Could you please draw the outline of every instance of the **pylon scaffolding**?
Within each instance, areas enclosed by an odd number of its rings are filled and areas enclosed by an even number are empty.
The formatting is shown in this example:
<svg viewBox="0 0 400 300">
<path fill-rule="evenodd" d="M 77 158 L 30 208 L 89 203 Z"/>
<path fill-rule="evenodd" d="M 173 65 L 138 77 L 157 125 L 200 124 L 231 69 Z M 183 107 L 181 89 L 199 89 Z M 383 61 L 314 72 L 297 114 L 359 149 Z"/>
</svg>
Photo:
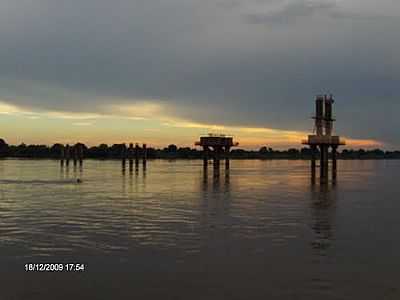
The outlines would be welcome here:
<svg viewBox="0 0 400 300">
<path fill-rule="evenodd" d="M 316 113 L 314 118 L 316 134 L 308 136 L 308 139 L 303 141 L 302 143 L 310 146 L 312 154 L 311 163 L 311 175 L 314 182 L 316 175 L 316 164 L 318 149 L 320 154 L 320 179 L 321 183 L 326 183 L 329 179 L 329 150 L 331 147 L 332 171 L 332 177 L 333 181 L 336 181 L 337 175 L 337 148 L 342 145 L 345 145 L 345 141 L 338 136 L 332 135 L 334 118 L 332 109 L 334 101 L 332 96 L 322 95 L 324 96 L 317 96 L 315 102 Z"/>
</svg>

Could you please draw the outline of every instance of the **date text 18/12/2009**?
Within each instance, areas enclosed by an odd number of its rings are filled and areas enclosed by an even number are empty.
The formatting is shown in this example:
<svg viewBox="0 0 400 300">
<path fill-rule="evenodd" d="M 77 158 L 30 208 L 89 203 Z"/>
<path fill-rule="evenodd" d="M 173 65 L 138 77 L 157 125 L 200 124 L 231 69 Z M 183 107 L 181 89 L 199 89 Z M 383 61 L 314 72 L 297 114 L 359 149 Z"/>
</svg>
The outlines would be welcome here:
<svg viewBox="0 0 400 300">
<path fill-rule="evenodd" d="M 85 271 L 86 267 L 85 264 L 81 263 L 28 263 L 26 264 L 25 265 L 25 271 L 28 272 L 81 272 Z"/>
</svg>

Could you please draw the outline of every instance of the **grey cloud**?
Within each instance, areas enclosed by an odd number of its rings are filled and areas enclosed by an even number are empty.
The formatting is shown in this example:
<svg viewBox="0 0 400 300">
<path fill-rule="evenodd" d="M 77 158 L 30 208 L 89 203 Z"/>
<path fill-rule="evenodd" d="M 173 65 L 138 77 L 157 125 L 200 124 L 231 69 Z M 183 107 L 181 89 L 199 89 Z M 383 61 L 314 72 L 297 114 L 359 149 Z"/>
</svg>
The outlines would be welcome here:
<svg viewBox="0 0 400 300">
<path fill-rule="evenodd" d="M 394 112 L 400 112 L 397 96 L 399 92 L 397 81 L 400 75 L 398 24 L 392 20 L 353 22 L 351 18 L 308 18 L 333 14 L 337 7 L 333 2 L 291 2 L 274 16 L 262 12 L 259 22 L 243 22 L 243 16 L 259 7 L 280 6 L 279 1 L 254 1 L 165 0 L 107 1 L 103 0 L 57 1 L 53 0 L 19 1 L 0 0 L 0 98 L 21 106 L 55 110 L 97 112 L 109 101 L 125 104 L 154 99 L 165 103 L 171 113 L 194 121 L 232 125 L 261 126 L 297 130 L 309 130 L 311 126 L 312 101 L 315 94 L 329 92 L 337 95 L 338 132 L 356 137 L 381 139 L 400 146 L 400 140 L 394 130 L 400 123 Z M 277 26 L 263 26 L 263 24 L 275 20 Z M 302 22 L 289 22 L 293 18 L 301 18 Z M 289 21 L 282 26 L 281 19 Z M 393 16 L 400 11 L 392 11 Z"/>
<path fill-rule="evenodd" d="M 369 21 L 367 22 L 375 21 L 386 21 L 397 22 L 399 17 L 394 15 L 386 14 L 376 14 L 372 13 L 366 14 L 353 12 L 349 12 L 338 10 L 334 10 L 329 13 L 329 16 L 333 18 L 342 19 L 349 19 L 353 21 Z"/>
<path fill-rule="evenodd" d="M 368 21 L 397 21 L 398 16 L 392 12 L 388 11 L 384 14 L 379 12 L 360 12 L 347 10 L 340 6 L 336 0 L 315 1 L 305 0 L 293 0 L 285 4 L 279 9 L 266 12 L 247 13 L 243 14 L 244 21 L 250 24 L 282 25 L 287 24 L 292 24 L 302 20 L 302 19 L 317 16 L 326 17 L 336 19 L 349 19 L 353 21 L 363 20 Z"/>
<path fill-rule="evenodd" d="M 317 1 L 297 0 L 288 3 L 278 10 L 267 13 L 251 13 L 244 15 L 245 21 L 251 24 L 288 24 L 296 21 L 301 18 L 313 16 L 315 14 L 321 13 L 325 13 L 331 11 L 337 7 L 336 1 L 325 1 L 321 2 Z"/>
</svg>

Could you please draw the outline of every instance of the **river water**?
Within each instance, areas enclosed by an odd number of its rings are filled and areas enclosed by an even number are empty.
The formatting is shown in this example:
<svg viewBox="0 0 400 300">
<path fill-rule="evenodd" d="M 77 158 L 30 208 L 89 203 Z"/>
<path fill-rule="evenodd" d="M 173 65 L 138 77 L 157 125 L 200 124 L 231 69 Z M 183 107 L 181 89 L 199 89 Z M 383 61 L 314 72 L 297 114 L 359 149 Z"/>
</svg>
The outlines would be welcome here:
<svg viewBox="0 0 400 300">
<path fill-rule="evenodd" d="M 399 180 L 400 161 L 339 161 L 337 185 L 311 185 L 308 161 L 283 161 L 234 160 L 228 173 L 222 167 L 219 174 L 214 174 L 211 164 L 207 173 L 203 172 L 202 161 L 178 160 L 172 161 L 162 160 L 148 161 L 146 170 L 140 165 L 138 170 L 123 172 L 119 161 L 86 160 L 82 168 L 60 168 L 59 162 L 50 160 L 10 160 L 0 160 L 0 299 L 325 299 L 400 299 L 400 203 Z M 25 265 L 31 263 L 73 263 L 85 266 L 84 270 L 51 272 L 25 271 Z"/>
</svg>

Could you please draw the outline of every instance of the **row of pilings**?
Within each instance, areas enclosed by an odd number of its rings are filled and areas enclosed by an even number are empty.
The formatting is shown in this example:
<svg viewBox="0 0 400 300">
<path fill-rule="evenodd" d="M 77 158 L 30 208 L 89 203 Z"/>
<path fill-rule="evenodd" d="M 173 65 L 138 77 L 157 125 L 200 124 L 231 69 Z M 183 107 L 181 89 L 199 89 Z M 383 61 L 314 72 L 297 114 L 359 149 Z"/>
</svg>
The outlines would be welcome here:
<svg viewBox="0 0 400 300">
<path fill-rule="evenodd" d="M 138 143 L 134 144 L 130 143 L 128 147 L 124 144 L 121 145 L 120 157 L 122 164 L 122 168 L 125 169 L 128 160 L 130 170 L 133 170 L 133 166 L 135 165 L 135 168 L 138 169 L 140 160 L 142 160 L 143 167 L 145 170 L 147 163 L 147 145 L 143 144 L 141 148 Z M 83 166 L 84 154 L 84 145 L 79 143 L 72 146 L 68 144 L 61 147 L 60 152 L 60 163 L 61 167 L 68 166 L 70 165 L 70 161 L 72 161 L 75 168 L 79 164 L 80 168 Z"/>
<path fill-rule="evenodd" d="M 82 144 L 78 144 L 71 146 L 67 144 L 67 145 L 61 147 L 60 160 L 61 167 L 64 167 L 64 165 L 68 167 L 70 164 L 70 160 L 74 161 L 72 162 L 75 167 L 79 162 L 79 166 L 82 166 L 83 164 L 84 153 L 84 149 Z"/>
<path fill-rule="evenodd" d="M 122 165 L 122 169 L 125 170 L 126 168 L 126 162 L 128 159 L 129 165 L 129 167 L 130 173 L 133 169 L 133 165 L 135 162 L 135 169 L 138 170 L 139 166 L 139 161 L 141 158 L 143 167 L 144 171 L 145 170 L 147 166 L 147 145 L 145 144 L 142 145 L 142 148 L 140 148 L 138 143 L 136 143 L 134 147 L 133 144 L 134 143 L 130 143 L 128 148 L 124 143 L 123 146 L 121 156 Z"/>
</svg>

